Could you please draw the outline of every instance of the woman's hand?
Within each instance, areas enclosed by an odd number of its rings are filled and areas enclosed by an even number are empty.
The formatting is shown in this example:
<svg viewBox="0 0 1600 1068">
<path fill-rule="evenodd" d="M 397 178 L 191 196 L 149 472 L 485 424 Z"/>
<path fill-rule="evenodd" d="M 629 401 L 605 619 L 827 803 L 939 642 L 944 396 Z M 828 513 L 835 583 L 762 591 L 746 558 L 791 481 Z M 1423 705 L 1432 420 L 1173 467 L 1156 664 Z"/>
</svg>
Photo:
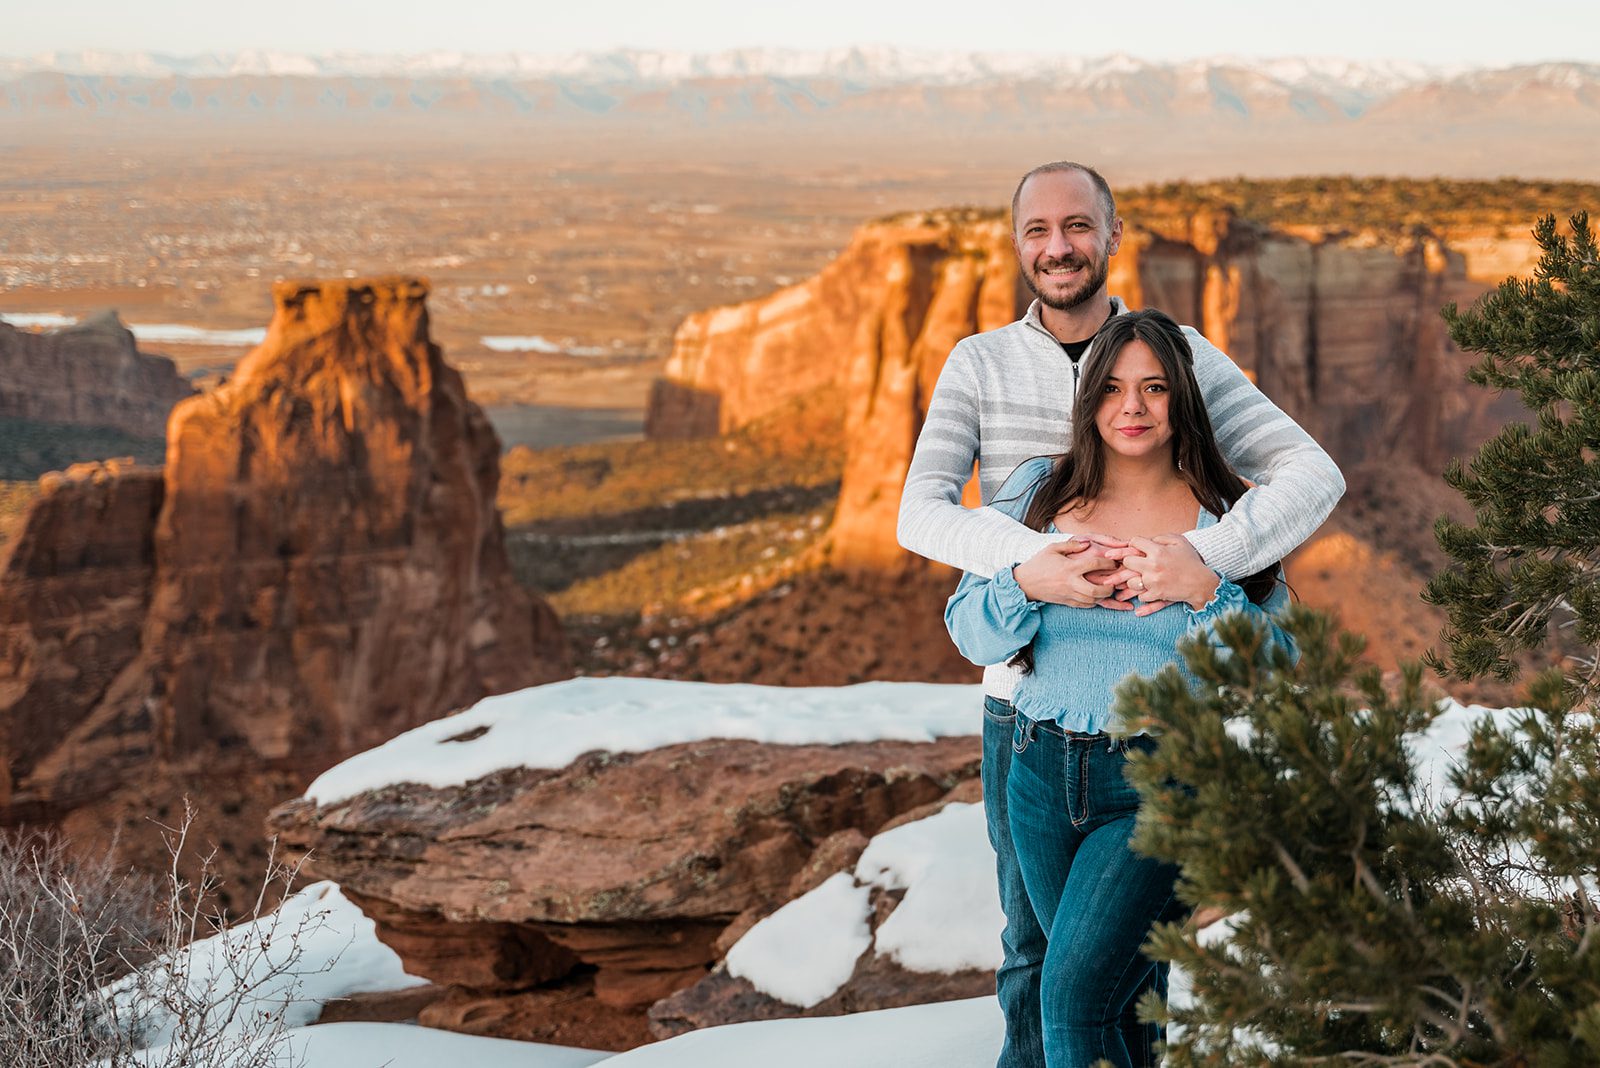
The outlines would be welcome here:
<svg viewBox="0 0 1600 1068">
<path fill-rule="evenodd" d="M 1175 534 L 1162 534 L 1153 538 L 1131 537 L 1126 549 L 1106 549 L 1107 555 L 1117 557 L 1122 568 L 1108 580 L 1123 589 L 1117 595 L 1119 599 L 1139 598 L 1141 603 L 1136 610 L 1136 615 L 1149 615 L 1175 602 L 1185 602 L 1198 611 L 1214 596 L 1221 580 L 1203 561 L 1187 539 Z"/>
<path fill-rule="evenodd" d="M 1047 546 L 1028 560 L 1013 567 L 1013 576 L 1029 600 L 1086 608 L 1112 598 L 1116 588 L 1103 581 L 1104 576 L 1120 572 L 1120 564 L 1106 553 L 1127 551 L 1127 543 L 1113 539 L 1082 535 Z"/>
</svg>

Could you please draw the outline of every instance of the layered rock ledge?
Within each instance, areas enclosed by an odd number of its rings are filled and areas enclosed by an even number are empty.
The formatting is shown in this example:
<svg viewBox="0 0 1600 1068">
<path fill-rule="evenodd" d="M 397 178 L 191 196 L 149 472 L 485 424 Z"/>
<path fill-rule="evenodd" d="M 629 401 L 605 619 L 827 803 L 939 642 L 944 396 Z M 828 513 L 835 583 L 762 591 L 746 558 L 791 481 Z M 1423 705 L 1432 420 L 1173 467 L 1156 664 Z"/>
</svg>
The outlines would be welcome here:
<svg viewBox="0 0 1600 1068">
<path fill-rule="evenodd" d="M 776 744 L 748 739 L 708 738 L 631 752 L 591 751 L 557 769 L 511 767 L 453 786 L 387 785 L 320 805 L 307 797 L 277 809 L 269 826 L 316 876 L 333 879 L 377 921 L 379 937 L 399 952 L 409 971 L 451 988 L 443 999 L 423 1012 L 423 1023 L 521 1038 L 573 1037 L 574 1020 L 609 1013 L 625 1025 L 587 1039 L 627 1046 L 646 1039 L 644 1012 L 651 1004 L 701 980 L 751 922 L 853 861 L 849 848 L 902 815 L 941 802 L 979 773 L 978 739 L 964 735 L 923 741 L 872 740 L 837 744 Z M 485 726 L 466 721 L 460 734 L 447 738 L 443 720 L 427 728 L 435 748 L 496 742 Z M 645 680 L 578 680 L 590 694 L 606 684 Z"/>
</svg>

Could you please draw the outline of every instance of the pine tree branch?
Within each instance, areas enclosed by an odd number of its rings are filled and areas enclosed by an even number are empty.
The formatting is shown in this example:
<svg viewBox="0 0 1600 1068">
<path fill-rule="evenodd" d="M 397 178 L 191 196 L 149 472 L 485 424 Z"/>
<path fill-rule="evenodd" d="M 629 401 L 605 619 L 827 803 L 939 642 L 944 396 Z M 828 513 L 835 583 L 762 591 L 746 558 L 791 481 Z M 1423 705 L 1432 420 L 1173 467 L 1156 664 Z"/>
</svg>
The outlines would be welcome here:
<svg viewBox="0 0 1600 1068">
<path fill-rule="evenodd" d="M 1309 894 L 1311 887 L 1310 882 L 1303 871 L 1281 843 L 1275 838 L 1269 838 L 1271 844 L 1280 863 L 1285 869 L 1296 887 L 1302 895 Z"/>
</svg>

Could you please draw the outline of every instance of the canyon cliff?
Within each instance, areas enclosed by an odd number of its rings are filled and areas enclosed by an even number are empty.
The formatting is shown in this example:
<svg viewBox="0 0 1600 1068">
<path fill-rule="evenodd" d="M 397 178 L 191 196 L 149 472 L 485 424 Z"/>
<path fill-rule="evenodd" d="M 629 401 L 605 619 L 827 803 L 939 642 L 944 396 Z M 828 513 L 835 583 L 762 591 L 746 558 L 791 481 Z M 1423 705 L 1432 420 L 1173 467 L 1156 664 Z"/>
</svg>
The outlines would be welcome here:
<svg viewBox="0 0 1600 1068">
<path fill-rule="evenodd" d="M 135 437 L 160 438 L 173 405 L 196 392 L 170 359 L 139 352 L 133 334 L 110 312 L 75 326 L 48 333 L 31 333 L 0 321 L 0 418 L 117 429 Z"/>
<path fill-rule="evenodd" d="M 1110 290 L 1135 307 L 1159 307 L 1206 333 L 1347 469 L 1381 461 L 1435 474 L 1514 413 L 1463 377 L 1467 360 L 1454 350 L 1437 312 L 1447 301 L 1469 302 L 1499 280 L 1505 263 L 1525 264 L 1527 241 L 1486 242 L 1480 233 L 1464 233 L 1459 250 L 1448 234 L 1417 232 L 1388 236 L 1311 228 L 1275 229 L 1211 209 L 1153 217 L 1128 227 L 1121 251 L 1111 262 Z M 848 453 L 833 530 L 833 564 L 847 571 L 895 575 L 920 566 L 894 540 L 899 493 L 934 383 L 952 344 L 962 336 L 1009 322 L 1025 309 L 1029 295 L 1019 287 L 1005 213 L 968 210 L 900 216 L 869 224 L 819 276 L 765 298 L 692 316 L 683 324 L 653 400 L 646 429 L 661 438 L 728 432 L 823 384 L 843 384 L 851 401 L 845 440 Z"/>
<path fill-rule="evenodd" d="M 49 479 L 0 564 L 0 822 L 66 819 L 79 808 L 98 813 L 72 833 L 111 832 L 116 810 L 140 819 L 167 815 L 173 798 L 214 786 L 230 796 L 218 804 L 254 807 L 253 841 L 269 797 L 250 797 L 252 776 L 277 775 L 270 790 L 289 788 L 345 756 L 492 693 L 564 677 L 570 658 L 555 615 L 512 579 L 495 502 L 500 443 L 429 335 L 424 282 L 392 279 L 275 285 L 276 311 L 265 343 L 244 359 L 227 385 L 180 403 L 168 421 L 165 470 L 90 464 Z"/>
<path fill-rule="evenodd" d="M 1023 302 L 1006 220 L 993 212 L 960 211 L 905 215 L 864 227 L 842 254 L 816 277 L 760 300 L 698 313 L 679 326 L 672 355 L 654 389 L 645 429 L 651 437 L 668 438 L 723 433 L 738 429 L 819 388 L 842 385 L 848 406 L 845 428 L 848 452 L 833 531 L 835 562 L 848 569 L 894 572 L 908 563 L 893 535 L 900 490 L 920 426 L 945 357 L 959 338 L 1012 321 Z"/>
</svg>

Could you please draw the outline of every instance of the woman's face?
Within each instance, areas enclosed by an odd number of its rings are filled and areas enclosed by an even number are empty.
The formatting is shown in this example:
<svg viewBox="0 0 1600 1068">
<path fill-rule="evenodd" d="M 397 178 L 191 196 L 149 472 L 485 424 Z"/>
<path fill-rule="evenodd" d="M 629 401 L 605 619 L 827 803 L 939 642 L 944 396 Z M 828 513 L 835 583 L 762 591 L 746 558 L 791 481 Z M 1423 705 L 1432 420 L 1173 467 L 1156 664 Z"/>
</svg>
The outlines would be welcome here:
<svg viewBox="0 0 1600 1068">
<path fill-rule="evenodd" d="M 1135 339 L 1125 344 L 1117 355 L 1096 412 L 1096 426 L 1107 448 L 1113 453 L 1132 458 L 1159 454 L 1171 457 L 1172 429 L 1168 420 L 1169 385 L 1165 371 L 1156 356 L 1144 342 Z"/>
</svg>

